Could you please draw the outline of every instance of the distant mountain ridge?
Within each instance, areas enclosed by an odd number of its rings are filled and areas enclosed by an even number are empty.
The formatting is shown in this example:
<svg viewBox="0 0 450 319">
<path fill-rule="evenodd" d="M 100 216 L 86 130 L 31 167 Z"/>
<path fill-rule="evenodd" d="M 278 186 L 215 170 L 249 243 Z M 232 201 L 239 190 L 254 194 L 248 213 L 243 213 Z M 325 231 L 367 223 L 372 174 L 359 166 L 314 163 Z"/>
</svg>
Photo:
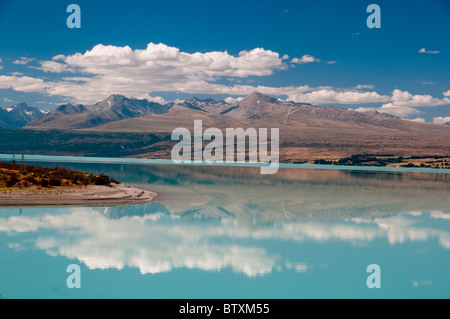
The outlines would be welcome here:
<svg viewBox="0 0 450 319">
<path fill-rule="evenodd" d="M 134 99 L 119 95 L 114 94 L 106 99 L 95 104 L 86 106 L 81 104 L 74 105 L 70 104 L 61 105 L 55 110 L 43 117 L 35 120 L 28 124 L 29 127 L 44 128 L 69 129 L 82 129 L 89 128 L 115 121 L 119 121 L 124 119 L 133 118 L 144 117 L 150 114 L 159 114 L 167 111 L 169 106 L 156 103 L 143 99 Z"/>
<path fill-rule="evenodd" d="M 207 99 L 201 100 L 195 97 L 193 97 L 179 104 L 182 106 L 196 110 L 203 111 L 208 113 L 219 114 L 224 114 L 230 111 L 233 107 L 233 106 L 223 101 L 216 101 L 212 99 Z"/>
<path fill-rule="evenodd" d="M 22 127 L 26 125 L 30 122 L 44 116 L 46 112 L 34 107 L 29 106 L 25 103 L 20 103 L 7 108 L 0 107 L 0 129 L 5 129 L 18 128 Z"/>
<path fill-rule="evenodd" d="M 143 99 L 129 98 L 122 95 L 114 94 L 103 100 L 91 105 L 73 104 L 64 104 L 45 114 L 37 108 L 31 107 L 24 103 L 18 104 L 10 108 L 0 108 L 0 128 L 55 129 L 80 129 L 100 131 L 135 132 L 170 132 L 177 127 L 191 127 L 194 120 L 199 119 L 204 120 L 205 126 L 222 128 L 233 127 L 278 127 L 287 130 L 304 130 L 308 128 L 332 130 L 337 129 L 353 130 L 372 129 L 409 131 L 414 130 L 425 131 L 435 129 L 436 125 L 427 123 L 420 123 L 403 120 L 391 115 L 377 112 L 363 113 L 343 108 L 314 106 L 307 103 L 297 103 L 280 100 L 270 96 L 255 92 L 246 97 L 233 103 L 208 99 L 201 100 L 195 97 L 176 103 L 161 104 Z"/>
<path fill-rule="evenodd" d="M 375 112 L 362 113 L 348 109 L 329 106 L 325 107 L 280 100 L 254 91 L 249 96 L 231 103 L 209 99 L 190 98 L 184 101 L 162 104 L 142 99 L 129 98 L 115 94 L 104 100 L 91 105 L 74 104 L 64 104 L 46 115 L 34 113 L 23 105 L 16 106 L 17 110 L 13 112 L 13 108 L 0 109 L 0 129 L 17 127 L 29 121 L 20 132 L 9 133 L 25 137 L 20 141 L 21 149 L 39 151 L 33 138 L 41 133 L 36 131 L 56 130 L 55 135 L 62 134 L 68 138 L 53 142 L 55 147 L 65 154 L 77 154 L 84 151 L 84 147 L 90 148 L 88 154 L 123 154 L 129 156 L 148 158 L 170 158 L 174 143 L 171 139 L 171 132 L 176 128 L 186 128 L 192 132 L 194 120 L 202 120 L 203 129 L 214 127 L 223 130 L 227 128 L 279 128 L 280 161 L 288 163 L 302 162 L 320 159 L 327 160 L 337 160 L 357 154 L 393 154 L 399 156 L 448 156 L 450 152 L 450 126 L 404 120 L 388 114 Z M 21 122 L 17 119 L 12 126 L 11 121 L 11 114 L 20 114 L 25 119 Z M 112 142 L 105 142 L 105 136 L 112 134 L 118 138 Z M 8 141 L 3 147 L 7 149 L 12 149 Z M 90 137 L 85 140 L 82 135 L 87 133 Z"/>
<path fill-rule="evenodd" d="M 304 125 L 336 125 L 340 126 L 349 124 L 382 126 L 389 127 L 407 125 L 406 121 L 401 120 L 392 116 L 376 112 L 370 114 L 366 114 L 334 107 L 319 107 L 304 103 L 297 103 L 279 100 L 264 94 L 255 92 L 235 103 L 230 103 L 208 99 L 201 100 L 194 97 L 178 103 L 161 104 L 143 99 L 136 99 L 114 94 L 104 100 L 91 105 L 80 105 L 65 104 L 46 115 L 33 120 L 25 127 L 36 129 L 87 129 L 119 131 L 128 131 L 145 130 L 146 125 L 148 130 L 159 131 L 172 131 L 174 127 L 170 127 L 168 123 L 173 122 L 186 127 L 195 119 L 203 119 L 213 126 L 224 128 L 225 123 L 242 123 L 246 125 L 262 126 L 285 125 L 289 126 Z M 394 120 L 395 124 L 388 120 Z"/>
</svg>

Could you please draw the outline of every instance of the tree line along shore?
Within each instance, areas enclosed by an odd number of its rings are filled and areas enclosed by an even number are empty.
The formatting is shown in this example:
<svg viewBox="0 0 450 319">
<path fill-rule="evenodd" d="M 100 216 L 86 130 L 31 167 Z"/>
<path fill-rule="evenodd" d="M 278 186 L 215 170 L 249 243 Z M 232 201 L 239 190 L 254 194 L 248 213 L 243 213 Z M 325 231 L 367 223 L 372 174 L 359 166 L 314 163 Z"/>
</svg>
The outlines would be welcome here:
<svg viewBox="0 0 450 319">
<path fill-rule="evenodd" d="M 0 207 L 28 207 L 51 206 L 86 206 L 125 205 L 147 203 L 154 201 L 159 195 L 151 191 L 123 184 L 104 174 L 83 173 L 57 166 L 53 167 L 42 167 L 35 165 L 27 165 L 14 161 L 10 162 L 0 162 Z"/>
<path fill-rule="evenodd" d="M 80 172 L 58 166 L 52 167 L 42 167 L 35 165 L 27 165 L 22 162 L 18 163 L 13 159 L 12 163 L 0 161 L 0 188 L 19 188 L 23 189 L 33 187 L 40 187 L 44 188 L 64 186 L 65 187 L 85 186 L 94 185 L 103 185 L 118 184 L 119 182 L 104 174 L 96 174 Z"/>
<path fill-rule="evenodd" d="M 313 162 L 314 164 L 331 165 L 361 166 L 370 166 L 393 167 L 420 168 L 450 169 L 450 160 L 449 156 L 407 156 L 381 155 L 353 155 L 349 157 L 344 157 L 337 160 L 318 159 Z"/>
</svg>

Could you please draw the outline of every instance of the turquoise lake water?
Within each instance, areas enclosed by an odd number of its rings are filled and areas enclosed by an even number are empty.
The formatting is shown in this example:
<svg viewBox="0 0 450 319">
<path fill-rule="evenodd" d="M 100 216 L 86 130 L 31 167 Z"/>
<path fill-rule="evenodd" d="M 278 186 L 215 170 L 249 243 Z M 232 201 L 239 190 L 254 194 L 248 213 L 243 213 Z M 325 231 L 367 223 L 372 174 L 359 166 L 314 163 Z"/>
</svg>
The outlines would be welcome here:
<svg viewBox="0 0 450 319">
<path fill-rule="evenodd" d="M 450 298 L 450 175 L 440 170 L 428 171 L 414 171 L 352 168 L 328 169 L 300 166 L 282 166 L 276 175 L 260 175 L 259 167 L 239 166 L 174 165 L 166 162 L 104 159 L 80 159 L 68 157 L 26 157 L 26 162 L 49 166 L 60 165 L 83 171 L 106 174 L 122 182 L 157 192 L 160 196 L 155 203 L 118 207 L 74 207 L 0 208 L 0 298 L 360 298 Z M 68 289 L 66 281 L 69 274 L 66 270 L 72 263 L 80 266 L 81 288 Z M 368 288 L 366 281 L 369 275 L 366 267 L 371 264 L 379 264 L 381 288 Z M 10 160 L 10 155 L 2 157 Z"/>
</svg>

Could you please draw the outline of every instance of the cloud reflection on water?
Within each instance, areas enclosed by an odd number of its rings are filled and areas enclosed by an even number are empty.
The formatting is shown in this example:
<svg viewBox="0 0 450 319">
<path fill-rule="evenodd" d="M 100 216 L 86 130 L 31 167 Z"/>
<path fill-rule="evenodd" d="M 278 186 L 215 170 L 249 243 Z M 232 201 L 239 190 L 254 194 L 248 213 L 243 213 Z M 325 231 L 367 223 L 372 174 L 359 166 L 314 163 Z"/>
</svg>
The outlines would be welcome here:
<svg viewBox="0 0 450 319">
<path fill-rule="evenodd" d="M 450 220 L 450 213 L 442 211 L 405 214 L 376 218 L 355 217 L 331 222 L 315 221 L 281 221 L 254 228 L 247 227 L 232 217 L 204 220 L 187 220 L 175 215 L 168 215 L 167 212 L 110 218 L 119 215 L 113 211 L 121 208 L 109 208 L 104 210 L 96 208 L 70 208 L 58 209 L 58 213 L 47 212 L 43 209 L 26 209 L 21 216 L 0 217 L 0 231 L 8 235 L 10 249 L 34 249 L 43 250 L 51 256 L 62 256 L 85 263 L 91 269 L 122 269 L 126 267 L 138 268 L 142 274 L 153 274 L 170 271 L 179 268 L 198 269 L 208 271 L 218 271 L 230 268 L 233 272 L 244 274 L 250 277 L 264 275 L 282 269 L 304 272 L 312 266 L 300 261 L 296 261 L 284 251 L 272 251 L 267 245 L 267 241 L 284 241 L 299 244 L 310 242 L 318 243 L 343 242 L 352 245 L 368 245 L 377 240 L 384 240 L 394 245 L 435 239 L 443 249 L 450 249 L 450 232 L 423 224 L 422 219 L 434 220 L 439 219 L 442 223 Z"/>
</svg>

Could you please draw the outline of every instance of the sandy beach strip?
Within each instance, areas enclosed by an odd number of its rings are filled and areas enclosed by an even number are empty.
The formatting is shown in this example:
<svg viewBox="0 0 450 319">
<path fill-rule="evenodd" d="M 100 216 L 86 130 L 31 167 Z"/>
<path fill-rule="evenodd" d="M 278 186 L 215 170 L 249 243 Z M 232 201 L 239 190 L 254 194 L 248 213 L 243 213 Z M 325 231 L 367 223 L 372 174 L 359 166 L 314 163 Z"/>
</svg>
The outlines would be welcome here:
<svg viewBox="0 0 450 319">
<path fill-rule="evenodd" d="M 99 186 L 95 185 L 78 187 L 64 187 L 42 188 L 15 189 L 0 191 L 0 207 L 5 207 L 48 206 L 89 206 L 122 205 L 153 202 L 159 196 L 153 192 L 122 184 L 112 184 L 109 186 Z"/>
</svg>

